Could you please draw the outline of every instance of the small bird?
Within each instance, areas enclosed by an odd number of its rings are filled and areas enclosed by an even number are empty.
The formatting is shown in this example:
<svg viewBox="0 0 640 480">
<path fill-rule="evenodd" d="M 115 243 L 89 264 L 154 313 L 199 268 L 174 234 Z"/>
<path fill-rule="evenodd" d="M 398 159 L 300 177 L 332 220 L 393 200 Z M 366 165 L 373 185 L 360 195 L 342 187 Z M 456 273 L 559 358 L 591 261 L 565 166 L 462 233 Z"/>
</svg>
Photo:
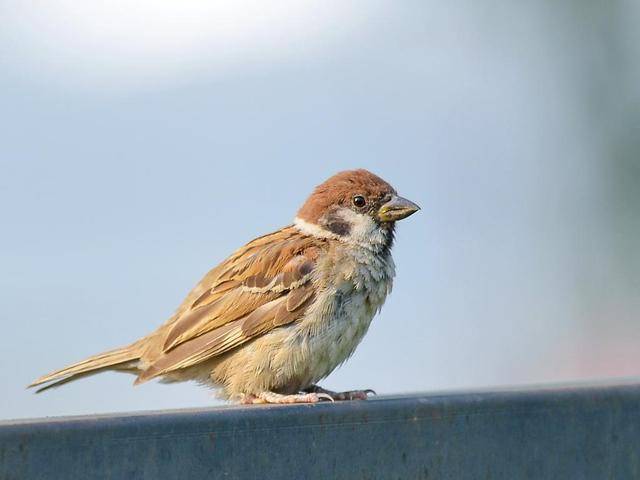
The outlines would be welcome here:
<svg viewBox="0 0 640 480">
<path fill-rule="evenodd" d="M 96 355 L 36 379 L 29 387 L 46 384 L 38 392 L 107 370 L 128 372 L 137 375 L 136 385 L 158 377 L 167 382 L 192 380 L 216 388 L 220 397 L 242 403 L 314 403 L 319 401 L 366 399 L 371 390 L 335 392 L 324 389 L 316 384 L 351 356 L 391 290 L 395 269 L 390 251 L 394 240 L 395 222 L 420 210 L 416 204 L 399 196 L 391 185 L 366 169 L 339 172 L 317 187 L 298 212 L 293 224 L 249 242 L 205 275 L 171 317 L 154 332 L 127 346 Z"/>
</svg>

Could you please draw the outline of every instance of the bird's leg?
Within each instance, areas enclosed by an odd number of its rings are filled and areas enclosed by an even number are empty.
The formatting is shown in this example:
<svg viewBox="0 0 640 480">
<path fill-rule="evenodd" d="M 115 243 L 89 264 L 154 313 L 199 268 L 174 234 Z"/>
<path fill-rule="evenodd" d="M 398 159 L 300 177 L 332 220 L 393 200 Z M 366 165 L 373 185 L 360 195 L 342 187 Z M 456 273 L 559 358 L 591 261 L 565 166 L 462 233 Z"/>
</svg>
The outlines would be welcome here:
<svg viewBox="0 0 640 480">
<path fill-rule="evenodd" d="M 316 403 L 324 400 L 328 400 L 333 402 L 333 398 L 329 395 L 321 392 L 311 392 L 287 395 L 267 391 L 256 394 L 246 394 L 241 397 L 241 403 L 246 404 L 262 404 L 266 403 L 277 404 L 308 403 Z"/>
<path fill-rule="evenodd" d="M 336 392 L 325 389 L 317 385 L 313 385 L 303 390 L 303 391 L 309 393 L 324 394 L 329 395 L 332 399 L 336 401 L 353 400 L 367 400 L 369 393 L 374 395 L 377 393 L 375 391 L 370 389 L 362 390 L 357 390 L 341 392 Z"/>
</svg>

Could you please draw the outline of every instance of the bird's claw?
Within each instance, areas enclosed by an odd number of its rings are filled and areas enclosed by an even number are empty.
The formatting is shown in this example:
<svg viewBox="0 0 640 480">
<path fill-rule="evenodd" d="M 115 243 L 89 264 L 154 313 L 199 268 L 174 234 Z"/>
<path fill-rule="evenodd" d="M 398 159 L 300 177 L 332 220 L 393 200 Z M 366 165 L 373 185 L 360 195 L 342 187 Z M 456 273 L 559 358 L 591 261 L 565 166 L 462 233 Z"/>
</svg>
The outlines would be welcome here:
<svg viewBox="0 0 640 480">
<path fill-rule="evenodd" d="M 368 395 L 376 395 L 375 391 L 371 389 L 361 390 L 356 390 L 340 392 L 336 392 L 328 390 L 316 385 L 314 385 L 305 390 L 305 392 L 309 393 L 313 393 L 320 395 L 331 397 L 331 401 L 365 400 L 368 398 Z"/>
<path fill-rule="evenodd" d="M 325 399 L 333 403 L 335 403 L 335 400 L 330 394 L 326 393 L 316 393 L 315 395 L 320 399 Z"/>
</svg>

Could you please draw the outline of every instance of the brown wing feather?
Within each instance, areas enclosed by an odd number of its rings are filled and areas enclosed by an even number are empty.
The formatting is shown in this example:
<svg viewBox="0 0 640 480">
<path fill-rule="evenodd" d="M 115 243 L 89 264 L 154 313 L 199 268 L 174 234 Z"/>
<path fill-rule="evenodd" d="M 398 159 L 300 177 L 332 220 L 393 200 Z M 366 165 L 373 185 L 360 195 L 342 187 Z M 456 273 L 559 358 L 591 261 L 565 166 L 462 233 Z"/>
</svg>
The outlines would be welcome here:
<svg viewBox="0 0 640 480">
<path fill-rule="evenodd" d="M 248 341 L 277 327 L 292 323 L 303 315 L 307 307 L 313 300 L 313 286 L 307 285 L 263 305 L 244 317 L 226 324 L 179 345 L 161 357 L 140 375 L 135 383 L 141 383 L 159 375 L 165 374 L 180 369 L 190 367 L 215 356 L 222 354 L 247 342 Z M 303 302 L 298 302 L 294 310 L 287 309 L 288 297 L 298 291 L 306 292 L 299 298 L 304 298 Z"/>
<path fill-rule="evenodd" d="M 234 348 L 256 336 L 278 326 L 287 324 L 300 317 L 313 297 L 313 289 L 310 284 L 321 241 L 301 234 L 293 228 L 289 227 L 272 234 L 258 238 L 239 250 L 208 274 L 186 299 L 166 327 L 162 352 L 155 358 L 149 371 L 140 377 L 140 382 L 164 372 L 186 367 Z"/>
<path fill-rule="evenodd" d="M 240 249 L 208 274 L 183 303 L 174 317 L 170 320 L 163 346 L 164 351 L 170 350 L 181 343 L 242 317 L 264 304 L 278 297 L 294 286 L 294 282 L 304 280 L 308 277 L 317 253 L 316 241 L 312 238 L 300 234 L 290 226 L 272 234 L 260 237 Z"/>
<path fill-rule="evenodd" d="M 246 265 L 250 263 L 255 255 L 263 247 L 268 244 L 281 242 L 295 236 L 299 236 L 299 233 L 293 227 L 289 226 L 277 231 L 257 238 L 240 248 L 224 261 L 208 272 L 200 282 L 191 290 L 177 310 L 175 314 L 167 321 L 165 325 L 176 323 L 185 312 L 193 307 L 196 302 L 202 303 L 202 300 L 198 302 L 200 296 L 206 298 L 210 292 L 223 293 L 225 282 L 231 281 L 230 275 L 235 269 L 236 275 L 240 273 L 241 269 L 240 265 Z"/>
<path fill-rule="evenodd" d="M 244 291 L 239 287 L 230 291 L 211 304 L 190 309 L 185 312 L 172 327 L 165 340 L 164 350 L 167 351 L 188 340 L 240 318 L 246 315 L 262 305 L 280 296 L 271 292 L 259 295 Z"/>
</svg>

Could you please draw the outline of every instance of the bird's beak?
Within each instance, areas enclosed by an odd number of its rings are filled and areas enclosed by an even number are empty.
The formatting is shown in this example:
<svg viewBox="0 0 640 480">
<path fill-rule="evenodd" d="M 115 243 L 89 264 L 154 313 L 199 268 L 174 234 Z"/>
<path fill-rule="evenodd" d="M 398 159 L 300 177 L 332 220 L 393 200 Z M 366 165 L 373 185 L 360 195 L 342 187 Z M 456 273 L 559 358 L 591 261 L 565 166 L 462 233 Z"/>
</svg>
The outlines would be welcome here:
<svg viewBox="0 0 640 480">
<path fill-rule="evenodd" d="M 390 200 L 381 206 L 378 212 L 378 219 L 383 222 L 390 222 L 400 220 L 405 218 L 420 210 L 420 207 L 416 204 L 404 198 L 394 195 Z"/>
</svg>

